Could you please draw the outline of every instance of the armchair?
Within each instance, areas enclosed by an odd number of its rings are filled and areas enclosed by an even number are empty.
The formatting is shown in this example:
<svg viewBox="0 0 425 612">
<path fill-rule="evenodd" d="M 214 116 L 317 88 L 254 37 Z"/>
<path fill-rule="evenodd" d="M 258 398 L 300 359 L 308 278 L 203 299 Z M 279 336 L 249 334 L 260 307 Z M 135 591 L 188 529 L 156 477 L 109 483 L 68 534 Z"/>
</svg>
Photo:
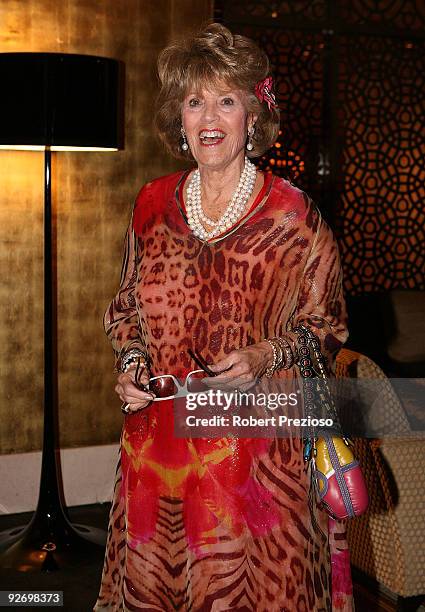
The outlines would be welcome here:
<svg viewBox="0 0 425 612">
<path fill-rule="evenodd" d="M 374 362 L 362 354 L 343 348 L 336 358 L 336 377 L 378 378 L 385 383 L 382 399 L 386 409 L 382 412 L 390 425 L 396 423 L 400 435 L 378 439 L 357 438 L 354 442 L 356 455 L 362 465 L 370 496 L 370 506 L 367 514 L 348 521 L 348 536 L 352 566 L 386 587 L 398 596 L 398 609 L 403 610 L 405 599 L 425 594 L 425 437 L 423 432 L 412 431 L 402 405 L 385 374 Z"/>
</svg>

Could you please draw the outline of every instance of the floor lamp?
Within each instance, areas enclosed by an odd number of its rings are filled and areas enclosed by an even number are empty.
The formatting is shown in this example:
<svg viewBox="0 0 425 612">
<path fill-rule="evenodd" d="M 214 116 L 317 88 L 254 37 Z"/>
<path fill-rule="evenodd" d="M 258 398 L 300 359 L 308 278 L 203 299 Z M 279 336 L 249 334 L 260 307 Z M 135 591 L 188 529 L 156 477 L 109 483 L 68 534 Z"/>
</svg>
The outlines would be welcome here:
<svg viewBox="0 0 425 612">
<path fill-rule="evenodd" d="M 55 283 L 56 255 L 53 242 L 53 223 L 51 193 L 51 156 L 53 151 L 115 151 L 122 148 L 121 85 L 123 71 L 120 62 L 111 59 L 82 55 L 50 53 L 0 53 L 0 81 L 2 89 L 0 100 L 0 149 L 10 149 L 44 151 L 45 160 L 44 175 L 44 428 L 41 476 L 38 505 L 29 525 L 0 533 L 0 567 L 11 568 L 21 571 L 50 571 L 83 563 L 102 556 L 106 533 L 102 530 L 82 525 L 73 525 L 69 520 L 66 508 L 61 499 L 58 467 L 56 462 L 57 438 L 57 388 L 56 287 Z"/>
</svg>

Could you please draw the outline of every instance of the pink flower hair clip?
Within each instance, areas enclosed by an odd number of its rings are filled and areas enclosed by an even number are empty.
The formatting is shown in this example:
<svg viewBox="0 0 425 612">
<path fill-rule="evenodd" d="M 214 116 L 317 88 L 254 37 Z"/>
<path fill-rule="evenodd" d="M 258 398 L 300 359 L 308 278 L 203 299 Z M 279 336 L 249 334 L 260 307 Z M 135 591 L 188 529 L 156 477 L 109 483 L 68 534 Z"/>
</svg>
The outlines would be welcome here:
<svg viewBox="0 0 425 612">
<path fill-rule="evenodd" d="M 258 100 L 261 102 L 265 101 L 267 103 L 269 111 L 273 108 L 277 108 L 276 98 L 273 92 L 273 80 L 272 76 L 269 76 L 258 82 L 255 87 L 255 94 Z"/>
</svg>

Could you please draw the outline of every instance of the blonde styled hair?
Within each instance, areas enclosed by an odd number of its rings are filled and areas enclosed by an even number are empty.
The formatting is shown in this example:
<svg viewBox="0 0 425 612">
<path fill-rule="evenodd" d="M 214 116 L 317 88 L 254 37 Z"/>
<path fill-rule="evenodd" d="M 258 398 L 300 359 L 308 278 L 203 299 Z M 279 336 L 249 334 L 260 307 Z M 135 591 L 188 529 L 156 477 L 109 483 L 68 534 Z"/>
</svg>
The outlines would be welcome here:
<svg viewBox="0 0 425 612">
<path fill-rule="evenodd" d="M 160 54 L 158 60 L 158 71 L 160 82 L 160 89 L 157 100 L 155 122 L 157 132 L 171 154 L 177 158 L 193 160 L 190 150 L 182 152 L 181 118 L 182 102 L 190 89 L 200 90 L 224 84 L 231 89 L 238 89 L 246 94 L 246 110 L 258 116 L 252 141 L 254 146 L 252 151 L 246 151 L 247 157 L 259 157 L 277 140 L 279 125 L 279 112 L 277 108 L 269 110 L 266 102 L 260 102 L 255 95 L 255 85 L 270 74 L 270 63 L 266 54 L 249 38 L 239 35 L 234 35 L 223 25 L 213 22 L 191 38 L 182 40 L 165 48 Z"/>
</svg>

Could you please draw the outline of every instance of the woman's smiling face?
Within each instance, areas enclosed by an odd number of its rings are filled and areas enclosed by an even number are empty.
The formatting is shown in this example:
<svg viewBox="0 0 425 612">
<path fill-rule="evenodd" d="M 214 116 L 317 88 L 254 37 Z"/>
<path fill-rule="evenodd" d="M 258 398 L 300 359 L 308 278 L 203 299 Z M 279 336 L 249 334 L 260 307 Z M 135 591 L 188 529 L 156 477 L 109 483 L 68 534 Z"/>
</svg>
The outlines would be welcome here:
<svg viewBox="0 0 425 612">
<path fill-rule="evenodd" d="M 243 158 L 244 154 L 248 128 L 254 123 L 254 117 L 246 111 L 245 94 L 238 90 L 232 90 L 225 87 L 221 90 L 204 88 L 197 92 L 192 91 L 184 98 L 182 106 L 182 124 L 185 130 L 188 143 L 193 156 L 200 167 L 218 170 L 226 168 L 230 163 L 239 157 Z"/>
</svg>

